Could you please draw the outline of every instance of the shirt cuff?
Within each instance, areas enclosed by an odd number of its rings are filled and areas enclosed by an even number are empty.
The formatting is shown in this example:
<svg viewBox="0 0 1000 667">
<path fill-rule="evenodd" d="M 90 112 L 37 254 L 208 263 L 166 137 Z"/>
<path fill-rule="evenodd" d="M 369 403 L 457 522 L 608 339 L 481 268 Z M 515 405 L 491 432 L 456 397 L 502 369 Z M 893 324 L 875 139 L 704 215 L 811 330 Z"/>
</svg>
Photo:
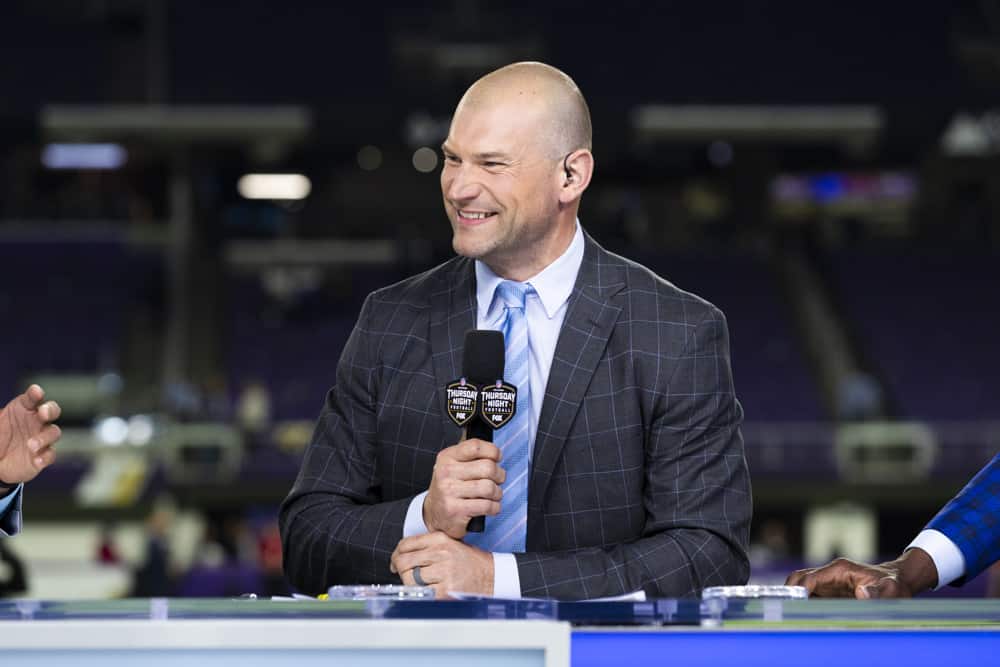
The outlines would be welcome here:
<svg viewBox="0 0 1000 667">
<path fill-rule="evenodd" d="M 428 492 L 425 491 L 414 497 L 409 506 L 405 518 L 403 532 L 403 537 L 411 537 L 428 533 L 429 531 L 423 519 L 423 504 Z"/>
<path fill-rule="evenodd" d="M 507 599 L 521 599 L 521 591 L 516 556 L 512 553 L 497 553 L 493 552 L 494 564 L 494 584 L 493 597 Z"/>
<path fill-rule="evenodd" d="M 920 548 L 930 556 L 937 570 L 938 576 L 938 583 L 934 590 L 937 590 L 962 576 L 965 571 L 965 562 L 963 554 L 956 544 L 942 533 L 932 529 L 925 529 L 913 540 L 907 548 Z"/>
</svg>

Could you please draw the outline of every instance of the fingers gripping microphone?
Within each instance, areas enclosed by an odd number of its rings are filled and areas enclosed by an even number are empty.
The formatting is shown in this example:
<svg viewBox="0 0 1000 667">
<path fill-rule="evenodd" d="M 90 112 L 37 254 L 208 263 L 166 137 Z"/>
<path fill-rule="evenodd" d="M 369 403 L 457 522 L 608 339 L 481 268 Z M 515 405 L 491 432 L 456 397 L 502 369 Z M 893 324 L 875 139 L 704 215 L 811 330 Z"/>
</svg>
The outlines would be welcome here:
<svg viewBox="0 0 1000 667">
<path fill-rule="evenodd" d="M 502 332 L 489 330 L 473 330 L 466 333 L 464 344 L 462 378 L 447 387 L 447 405 L 449 416 L 455 424 L 464 427 L 462 440 L 476 438 L 492 442 L 494 430 L 508 422 L 513 413 L 507 414 L 507 400 L 486 402 L 484 395 L 502 392 L 504 397 L 513 389 L 514 399 L 508 402 L 511 408 L 516 404 L 516 390 L 502 382 L 504 366 L 504 338 Z M 467 532 L 482 532 L 485 528 L 485 516 L 471 518 L 467 528 Z M 500 411 L 495 410 L 497 405 L 501 407 Z"/>
<path fill-rule="evenodd" d="M 505 360 L 503 335 L 500 331 L 482 330 L 467 331 L 464 343 L 463 362 L 463 375 L 480 389 L 502 377 Z M 494 428 L 483 417 L 477 400 L 475 416 L 466 426 L 463 439 L 477 438 L 492 442 Z M 466 529 L 470 532 L 483 532 L 485 528 L 485 516 L 471 518 Z"/>
</svg>

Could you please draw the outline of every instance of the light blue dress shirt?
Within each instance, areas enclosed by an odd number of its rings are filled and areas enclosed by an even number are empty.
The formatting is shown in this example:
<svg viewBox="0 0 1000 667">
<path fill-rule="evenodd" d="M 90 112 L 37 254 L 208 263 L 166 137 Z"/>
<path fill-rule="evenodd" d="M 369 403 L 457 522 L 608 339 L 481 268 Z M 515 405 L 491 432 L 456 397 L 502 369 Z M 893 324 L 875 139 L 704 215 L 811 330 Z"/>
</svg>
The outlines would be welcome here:
<svg viewBox="0 0 1000 667">
<path fill-rule="evenodd" d="M 19 532 L 21 525 L 21 500 L 23 485 L 18 485 L 15 490 L 4 497 L 0 499 L 0 537 L 9 537 Z"/>
<path fill-rule="evenodd" d="M 534 442 L 552 360 L 571 294 L 583 260 L 585 245 L 581 227 L 578 220 L 574 236 L 566 251 L 538 274 L 524 282 L 533 287 L 535 292 L 527 297 L 525 306 L 530 352 L 531 427 L 529 445 L 529 457 L 533 452 Z M 503 304 L 494 303 L 494 292 L 503 279 L 478 259 L 475 263 L 477 294 L 477 328 L 499 330 L 503 316 Z M 519 598 L 521 593 L 516 557 L 509 553 L 494 553 L 494 597 Z M 428 533 L 422 511 L 427 491 L 416 496 L 410 503 L 405 520 L 403 535 L 407 537 Z"/>
</svg>

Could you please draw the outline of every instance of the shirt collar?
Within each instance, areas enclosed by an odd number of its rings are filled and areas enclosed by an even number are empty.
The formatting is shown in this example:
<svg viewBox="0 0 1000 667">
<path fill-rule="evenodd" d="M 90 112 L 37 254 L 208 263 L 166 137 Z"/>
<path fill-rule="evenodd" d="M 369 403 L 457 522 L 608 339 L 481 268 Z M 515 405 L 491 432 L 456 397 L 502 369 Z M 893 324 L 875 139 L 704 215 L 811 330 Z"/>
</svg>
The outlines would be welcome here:
<svg viewBox="0 0 1000 667">
<path fill-rule="evenodd" d="M 577 219 L 573 240 L 564 253 L 540 272 L 525 282 L 533 287 L 539 298 L 547 317 L 552 319 L 569 298 L 576 281 L 583 259 L 585 245 L 581 227 Z M 475 260 L 478 310 L 480 320 L 487 320 L 490 307 L 493 301 L 496 288 L 504 279 L 497 275 L 482 261 Z"/>
</svg>

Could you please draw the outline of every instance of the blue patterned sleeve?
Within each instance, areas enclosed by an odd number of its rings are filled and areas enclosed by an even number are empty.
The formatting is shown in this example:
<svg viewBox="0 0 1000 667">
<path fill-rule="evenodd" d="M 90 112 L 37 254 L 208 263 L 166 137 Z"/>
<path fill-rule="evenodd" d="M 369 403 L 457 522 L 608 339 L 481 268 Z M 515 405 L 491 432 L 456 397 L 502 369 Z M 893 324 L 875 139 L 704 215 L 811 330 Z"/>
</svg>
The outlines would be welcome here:
<svg viewBox="0 0 1000 667">
<path fill-rule="evenodd" d="M 966 568 L 963 577 L 952 583 L 959 585 L 973 578 L 1000 558 L 1000 454 L 997 454 L 931 521 L 927 526 L 944 534 L 956 544 L 964 556 Z"/>
<path fill-rule="evenodd" d="M 0 499 L 0 537 L 8 537 L 13 535 L 20 531 L 21 523 L 21 502 L 23 485 L 19 485 L 15 490 L 4 497 Z"/>
</svg>

